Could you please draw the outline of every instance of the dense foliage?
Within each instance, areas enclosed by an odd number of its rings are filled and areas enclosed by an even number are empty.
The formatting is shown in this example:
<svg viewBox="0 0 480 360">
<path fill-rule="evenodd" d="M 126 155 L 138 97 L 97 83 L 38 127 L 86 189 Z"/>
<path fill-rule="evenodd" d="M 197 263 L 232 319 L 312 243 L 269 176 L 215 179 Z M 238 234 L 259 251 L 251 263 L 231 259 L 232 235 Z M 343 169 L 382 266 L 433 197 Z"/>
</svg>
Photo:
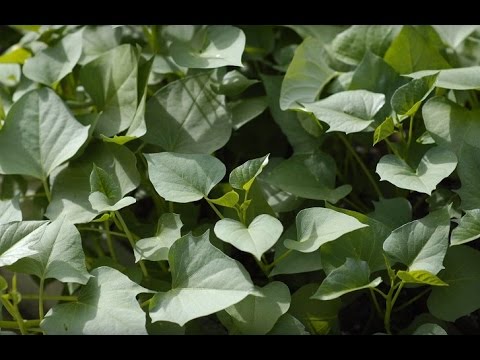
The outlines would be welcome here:
<svg viewBox="0 0 480 360">
<path fill-rule="evenodd" d="M 467 25 L 442 26 L 37 26 L 1 26 L 0 31 L 0 334 L 435 334 L 480 333 L 480 253 L 475 240 L 480 237 L 480 27 Z"/>
</svg>

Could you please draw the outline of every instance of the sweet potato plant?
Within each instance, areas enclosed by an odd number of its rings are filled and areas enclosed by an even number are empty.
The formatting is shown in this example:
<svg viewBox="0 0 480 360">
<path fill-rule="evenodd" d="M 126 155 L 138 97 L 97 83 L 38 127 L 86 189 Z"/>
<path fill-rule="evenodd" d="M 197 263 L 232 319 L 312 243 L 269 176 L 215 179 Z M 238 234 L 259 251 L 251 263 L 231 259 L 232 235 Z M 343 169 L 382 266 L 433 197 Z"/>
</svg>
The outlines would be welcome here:
<svg viewBox="0 0 480 360">
<path fill-rule="evenodd" d="M 0 27 L 0 334 L 467 334 L 480 333 L 480 253 L 477 240 L 480 235 L 480 29 L 477 25 L 233 26 L 126 25 L 98 26 L 13 25 Z"/>
</svg>

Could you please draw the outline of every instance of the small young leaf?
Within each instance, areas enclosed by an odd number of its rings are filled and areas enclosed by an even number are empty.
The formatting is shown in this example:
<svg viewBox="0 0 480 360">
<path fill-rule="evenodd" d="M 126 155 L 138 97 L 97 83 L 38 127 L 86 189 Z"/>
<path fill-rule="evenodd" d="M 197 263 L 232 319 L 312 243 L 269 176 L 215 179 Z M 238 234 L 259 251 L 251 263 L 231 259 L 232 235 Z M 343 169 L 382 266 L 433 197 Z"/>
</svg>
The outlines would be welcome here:
<svg viewBox="0 0 480 360">
<path fill-rule="evenodd" d="M 239 166 L 233 170 L 230 174 L 229 181 L 233 188 L 249 191 L 251 186 L 253 182 L 256 178 L 262 171 L 264 167 L 268 164 L 269 160 L 269 154 L 262 157 L 250 160 Z"/>
<path fill-rule="evenodd" d="M 217 222 L 214 229 L 216 236 L 220 239 L 231 244 L 240 250 L 247 252 L 253 255 L 260 261 L 263 254 L 275 244 L 283 231 L 283 227 L 281 222 L 275 218 L 266 214 L 257 216 L 248 227 L 238 221 L 230 219 L 223 219 Z"/>
<path fill-rule="evenodd" d="M 231 208 L 234 208 L 236 204 L 237 204 L 239 200 L 239 196 L 237 192 L 235 190 L 231 190 L 219 198 L 215 199 L 209 199 L 210 202 L 215 204 L 218 205 Z"/>
<path fill-rule="evenodd" d="M 435 147 L 428 150 L 422 158 L 416 169 L 411 168 L 406 162 L 394 155 L 386 155 L 382 157 L 377 165 L 376 171 L 380 177 L 382 181 L 387 181 L 401 188 L 424 193 L 430 195 L 435 188 L 442 180 L 450 175 L 455 169 L 457 165 L 457 158 L 453 152 L 440 147 Z"/>
<path fill-rule="evenodd" d="M 345 264 L 331 272 L 325 279 L 320 286 L 317 291 L 312 297 L 312 299 L 325 300 L 333 300 L 347 293 L 363 289 L 372 288 L 377 287 L 382 282 L 381 277 L 377 277 L 372 281 L 370 281 L 370 271 L 367 262 L 356 259 L 347 258 Z"/>
<path fill-rule="evenodd" d="M 412 80 L 408 83 L 402 86 L 396 90 L 392 97 L 391 102 L 392 109 L 400 116 L 400 119 L 404 119 L 411 116 L 414 116 L 421 104 L 429 95 L 433 90 L 439 73 L 430 75 L 417 79 Z"/>
<path fill-rule="evenodd" d="M 375 129 L 373 139 L 373 145 L 375 145 L 379 142 L 385 139 L 386 139 L 395 132 L 395 129 L 393 119 L 391 116 L 389 116 Z"/>
<path fill-rule="evenodd" d="M 406 283 L 421 284 L 435 286 L 448 286 L 448 284 L 443 281 L 435 275 L 434 275 L 427 271 L 423 270 L 416 270 L 412 271 L 397 271 L 397 275 L 400 279 Z"/>
<path fill-rule="evenodd" d="M 175 202 L 184 203 L 196 201 L 208 196 L 213 187 L 220 182 L 225 175 L 226 169 L 222 162 L 213 156 L 198 154 L 182 154 L 166 152 L 155 154 L 145 154 L 148 163 L 149 177 L 155 189 L 165 200 Z"/>
</svg>

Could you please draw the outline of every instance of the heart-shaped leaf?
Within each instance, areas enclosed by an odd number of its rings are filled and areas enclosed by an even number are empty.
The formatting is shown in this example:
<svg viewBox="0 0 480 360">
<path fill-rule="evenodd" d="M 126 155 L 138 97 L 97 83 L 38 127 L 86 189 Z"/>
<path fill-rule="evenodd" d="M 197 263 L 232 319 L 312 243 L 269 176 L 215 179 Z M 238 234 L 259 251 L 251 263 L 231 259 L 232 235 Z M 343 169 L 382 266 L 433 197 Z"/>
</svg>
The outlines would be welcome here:
<svg viewBox="0 0 480 360">
<path fill-rule="evenodd" d="M 377 165 L 376 171 L 380 176 L 381 180 L 390 182 L 396 186 L 401 188 L 424 193 L 430 195 L 435 188 L 442 180 L 450 175 L 455 169 L 457 165 L 457 158 L 453 152 L 440 147 L 435 147 L 427 151 L 420 161 L 419 166 L 415 169 L 411 168 L 407 163 L 395 155 L 386 155 L 382 157 Z"/>
<path fill-rule="evenodd" d="M 268 164 L 269 160 L 269 154 L 262 157 L 250 160 L 241 165 L 236 168 L 230 173 L 229 182 L 233 188 L 239 189 L 247 191 L 249 190 L 253 182 L 256 178 L 262 171 L 264 167 Z"/>
<path fill-rule="evenodd" d="M 182 154 L 176 153 L 165 152 L 156 154 L 145 154 L 148 163 L 149 177 L 155 189 L 165 200 L 183 203 L 191 202 L 206 198 L 214 186 L 220 182 L 225 175 L 226 169 L 222 162 L 213 156 L 198 154 Z"/>
<path fill-rule="evenodd" d="M 272 247 L 278 240 L 283 231 L 283 227 L 281 222 L 275 218 L 266 214 L 257 216 L 248 227 L 238 221 L 231 219 L 223 219 L 217 222 L 214 229 L 216 236 L 220 239 L 231 244 L 240 250 L 247 252 L 253 255 L 260 261 L 263 253 Z"/>
<path fill-rule="evenodd" d="M 287 239 L 284 243 L 285 247 L 305 253 L 316 251 L 322 245 L 326 243 L 337 239 L 341 236 L 352 231 L 369 226 L 363 224 L 353 217 L 341 213 L 333 210 L 322 208 L 310 208 L 301 210 L 296 216 L 297 237 L 297 241 Z"/>
<path fill-rule="evenodd" d="M 237 303 L 254 291 L 254 287 L 248 274 L 241 264 L 227 256 L 211 244 L 209 240 L 209 231 L 199 237 L 195 237 L 190 234 L 179 239 L 171 247 L 168 255 L 172 277 L 172 289 L 167 292 L 157 293 L 150 302 L 150 316 L 153 322 L 160 321 L 167 321 L 176 323 L 182 326 L 190 320 L 217 312 Z"/>
</svg>

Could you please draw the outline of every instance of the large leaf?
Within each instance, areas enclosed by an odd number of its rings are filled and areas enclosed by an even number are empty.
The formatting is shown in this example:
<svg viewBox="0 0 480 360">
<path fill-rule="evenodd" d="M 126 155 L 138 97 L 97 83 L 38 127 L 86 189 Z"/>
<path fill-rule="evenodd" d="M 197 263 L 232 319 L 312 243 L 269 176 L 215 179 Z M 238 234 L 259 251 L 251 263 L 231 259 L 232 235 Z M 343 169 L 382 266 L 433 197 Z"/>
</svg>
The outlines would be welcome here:
<svg viewBox="0 0 480 360">
<path fill-rule="evenodd" d="M 232 125 L 234 130 L 237 130 L 243 126 L 263 113 L 268 106 L 267 99 L 264 95 L 259 97 L 245 98 L 230 102 L 228 105 L 228 108 L 231 113 L 232 117 Z"/>
<path fill-rule="evenodd" d="M 263 254 L 275 244 L 283 231 L 283 227 L 281 222 L 275 218 L 267 214 L 263 214 L 258 216 L 247 226 L 240 222 L 232 219 L 223 219 L 217 222 L 214 229 L 216 236 L 223 241 L 231 244 L 237 248 L 253 255 L 260 261 Z"/>
<path fill-rule="evenodd" d="M 89 127 L 82 126 L 72 115 L 61 99 L 51 90 L 47 88 L 30 91 L 12 106 L 8 114 L 3 127 L 0 132 L 0 151 L 2 155 L 0 159 L 0 173 L 28 175 L 41 179 L 46 179 L 54 169 L 72 157 L 79 149 L 87 139 Z"/>
<path fill-rule="evenodd" d="M 222 162 L 213 156 L 198 154 L 182 154 L 167 152 L 155 154 L 146 154 L 150 179 L 156 191 L 168 201 L 183 203 L 196 201 L 208 196 L 209 193 L 214 186 L 220 182 L 225 175 L 226 169 Z"/>
<path fill-rule="evenodd" d="M 82 51 L 82 30 L 66 36 L 53 46 L 35 54 L 35 56 L 27 60 L 23 67 L 23 72 L 26 77 L 32 80 L 48 86 L 51 86 L 57 83 L 72 71 L 80 58 Z"/>
<path fill-rule="evenodd" d="M 168 321 L 176 323 L 182 326 L 190 320 L 217 312 L 237 303 L 242 300 L 254 290 L 250 277 L 242 265 L 227 256 L 209 243 L 209 231 L 199 237 L 195 237 L 190 234 L 183 237 L 173 244 L 169 252 L 169 260 L 172 277 L 172 289 L 168 292 L 156 294 L 150 303 L 150 316 L 153 322 L 160 321 Z"/>
<path fill-rule="evenodd" d="M 87 284 L 78 294 L 78 301 L 70 303 L 57 305 L 49 310 L 41 324 L 41 328 L 48 334 L 100 335 L 146 335 L 146 317 L 135 297 L 140 293 L 152 292 L 131 281 L 127 276 L 112 268 L 102 266 L 91 271 L 92 277 Z"/>
<path fill-rule="evenodd" d="M 444 42 L 453 48 L 457 48 L 467 37 L 479 27 L 478 25 L 431 25 L 437 32 L 440 36 Z"/>
<path fill-rule="evenodd" d="M 231 114 L 227 111 L 225 103 L 225 96 L 216 94 L 211 88 L 212 83 L 212 74 L 208 72 L 195 75 L 172 82 L 158 91 L 147 103 L 145 118 L 147 127 L 147 132 L 143 139 L 148 143 L 159 145 L 167 151 L 186 153 L 200 153 L 209 154 L 223 147 L 229 140 L 232 128 L 231 121 Z"/>
<path fill-rule="evenodd" d="M 397 26 L 391 25 L 354 25 L 344 31 L 336 36 L 331 45 L 332 52 L 337 59 L 349 65 L 358 65 L 368 50 L 378 56 L 383 57 L 384 54 L 398 30 Z"/>
<path fill-rule="evenodd" d="M 315 137 L 307 132 L 301 125 L 297 118 L 297 114 L 292 111 L 282 111 L 279 105 L 280 92 L 283 76 L 271 76 L 263 75 L 261 78 L 266 91 L 270 111 L 274 120 L 286 137 L 293 148 L 295 153 L 310 153 L 317 149 L 319 145 L 319 140 Z"/>
<path fill-rule="evenodd" d="M 407 266 L 409 271 L 418 270 L 424 270 L 436 275 L 444 267 L 442 263 L 448 248 L 448 238 L 450 226 L 450 218 L 447 207 L 444 207 L 431 213 L 422 219 L 413 221 L 402 226 L 393 231 L 383 244 L 383 249 L 393 261 L 402 263 Z"/>
<path fill-rule="evenodd" d="M 45 231 L 47 222 L 43 221 L 25 221 L 23 222 L 13 222 L 6 224 L 0 226 L 0 267 L 10 265 L 23 258 L 37 253 L 37 251 L 32 248 L 39 240 Z"/>
<path fill-rule="evenodd" d="M 439 325 L 438 324 L 428 323 L 429 324 L 424 324 L 420 326 L 416 329 L 412 335 L 448 335 L 446 331 Z"/>
<path fill-rule="evenodd" d="M 240 189 L 248 191 L 256 178 L 262 171 L 264 167 L 268 164 L 269 158 L 269 154 L 262 157 L 250 160 L 239 166 L 230 172 L 229 181 L 233 188 Z"/>
<path fill-rule="evenodd" d="M 452 102 L 442 97 L 434 97 L 427 102 L 423 107 L 422 112 L 426 129 L 437 144 L 444 147 L 448 148 L 453 151 L 458 155 L 464 145 L 469 145 L 480 149 L 480 145 L 478 141 L 480 137 L 480 123 L 477 118 L 480 114 L 479 110 L 471 111 Z"/>
<path fill-rule="evenodd" d="M 440 147 L 436 147 L 428 150 L 422 158 L 416 169 L 411 168 L 407 163 L 395 155 L 386 155 L 381 158 L 377 165 L 376 172 L 380 175 L 380 180 L 387 181 L 400 188 L 425 193 L 429 195 L 443 179 L 449 176 L 455 169 L 457 165 L 457 158 L 454 153 L 446 149 Z"/>
<path fill-rule="evenodd" d="M 464 144 L 459 155 L 459 162 L 457 171 L 462 185 L 460 189 L 456 190 L 461 199 L 461 207 L 465 210 L 471 210 L 480 208 L 480 184 L 479 180 L 480 172 L 480 148 L 471 146 L 468 144 Z"/>
<path fill-rule="evenodd" d="M 295 155 L 276 166 L 264 180 L 268 183 L 275 186 L 284 191 L 307 199 L 324 200 L 334 203 L 349 194 L 352 189 L 350 185 L 345 185 L 335 188 L 336 166 L 335 162 L 332 157 L 319 151 L 309 155 Z"/>
<path fill-rule="evenodd" d="M 375 116 L 385 103 L 385 95 L 363 90 L 351 90 L 337 93 L 317 102 L 309 104 L 303 103 L 306 111 L 314 113 L 315 117 L 329 125 L 327 132 L 336 131 L 340 131 L 346 133 L 352 133 L 364 131 L 371 125 Z"/>
<path fill-rule="evenodd" d="M 114 29 L 110 26 L 92 26 L 90 25 L 85 27 L 83 31 L 82 48 L 82 54 L 79 63 L 83 65 L 95 59 L 104 53 L 120 45 L 120 32 L 118 29 Z"/>
<path fill-rule="evenodd" d="M 378 201 L 373 201 L 375 211 L 369 214 L 370 217 L 381 222 L 387 226 L 392 230 L 399 227 L 404 224 L 412 220 L 412 207 L 409 201 L 404 198 L 399 197 L 388 199 L 382 198 Z"/>
<path fill-rule="evenodd" d="M 200 47 L 193 41 L 189 42 L 173 41 L 169 48 L 171 56 L 179 65 L 191 68 L 216 68 L 226 66 L 242 66 L 241 58 L 245 45 L 245 35 L 241 29 L 228 25 L 217 25 L 213 26 L 208 26 L 205 31 L 204 38 Z"/>
<path fill-rule="evenodd" d="M 146 260 L 155 261 L 168 260 L 168 253 L 170 248 L 174 243 L 177 240 L 181 238 L 181 229 L 183 225 L 182 221 L 180 219 L 180 215 L 172 213 L 167 213 L 162 215 L 158 221 L 157 231 L 154 237 L 146 238 L 140 240 L 136 242 L 134 250 L 135 258 L 137 262 L 144 259 Z"/>
<path fill-rule="evenodd" d="M 138 68 L 138 55 L 136 49 L 128 44 L 123 44 L 110 50 L 97 57 L 83 67 L 80 73 L 80 79 L 85 89 L 92 98 L 101 114 L 98 119 L 95 131 L 106 136 L 112 136 L 128 128 L 132 122 L 137 109 L 138 97 L 137 90 Z"/>
<path fill-rule="evenodd" d="M 120 187 L 122 197 L 137 187 L 140 182 L 140 176 L 136 167 L 136 156 L 124 146 L 111 143 L 96 142 L 89 145 L 82 156 L 69 164 L 69 166 L 57 174 L 53 182 L 52 191 L 52 199 L 45 214 L 49 219 L 55 219 L 61 216 L 65 215 L 70 222 L 79 223 L 90 222 L 99 212 L 93 209 L 89 199 L 91 192 L 90 180 L 89 180 L 92 169 L 92 164 L 95 164 L 106 171 Z"/>
<path fill-rule="evenodd" d="M 317 283 L 311 283 L 300 287 L 292 296 L 289 313 L 299 320 L 311 334 L 328 334 L 336 325 L 338 320 L 337 318 L 341 305 L 341 301 L 338 299 L 327 301 L 322 301 L 311 299 L 311 296 L 317 291 L 319 284 Z"/>
<path fill-rule="evenodd" d="M 363 289 L 377 287 L 382 281 L 380 276 L 371 281 L 370 278 L 370 271 L 367 262 L 357 259 L 347 258 L 345 264 L 337 268 L 330 273 L 328 275 L 322 283 L 315 294 L 312 297 L 312 299 L 325 300 L 333 300 L 347 293 Z"/>
<path fill-rule="evenodd" d="M 63 282 L 71 282 L 85 284 L 90 277 L 85 266 L 85 256 L 83 252 L 81 238 L 80 234 L 74 225 L 66 220 L 62 217 L 49 224 L 40 239 L 31 247 L 36 253 L 18 261 L 12 268 L 17 271 L 34 275 L 41 279 L 45 279 L 54 278 Z"/>
<path fill-rule="evenodd" d="M 281 316 L 278 320 L 275 325 L 272 329 L 267 335 L 310 335 L 310 333 L 306 331 L 305 326 L 297 319 L 293 316 L 287 313 Z"/>
<path fill-rule="evenodd" d="M 450 68 L 451 67 L 443 57 L 430 39 L 424 37 L 420 30 L 409 25 L 405 25 L 397 37 L 393 41 L 385 55 L 385 61 L 401 74 L 406 74 L 421 70 L 440 69 Z"/>
<path fill-rule="evenodd" d="M 463 68 L 447 69 L 438 71 L 432 70 L 428 70 L 420 71 L 406 75 L 415 79 L 421 78 L 438 72 L 438 77 L 436 83 L 437 87 L 456 90 L 474 90 L 480 88 L 480 66 L 472 66 Z"/>
<path fill-rule="evenodd" d="M 316 251 L 322 245 L 328 242 L 336 240 L 341 236 L 349 232 L 368 226 L 363 224 L 353 217 L 341 213 L 336 211 L 324 208 L 309 208 L 300 211 L 297 215 L 296 219 L 297 235 L 297 240 L 286 239 L 284 243 L 285 247 L 305 253 Z"/>
<path fill-rule="evenodd" d="M 445 258 L 445 270 L 440 273 L 439 277 L 449 285 L 448 287 L 435 287 L 432 291 L 427 303 L 429 311 L 436 317 L 440 319 L 452 322 L 463 316 L 467 315 L 480 308 L 480 252 L 470 247 L 461 245 L 450 248 Z"/>
<path fill-rule="evenodd" d="M 291 299 L 288 287 L 282 282 L 275 281 L 268 284 L 262 288 L 257 288 L 256 292 L 248 296 L 238 303 L 226 309 L 226 311 L 232 318 L 235 327 L 241 334 L 258 335 L 264 335 L 272 329 L 279 318 L 288 311 Z"/>
<path fill-rule="evenodd" d="M 280 108 L 284 110 L 301 107 L 299 103 L 309 103 L 315 101 L 324 86 L 335 76 L 335 72 L 329 68 L 324 59 L 323 48 L 322 42 L 314 38 L 306 38 L 297 48 L 283 80 L 280 95 Z"/>
<path fill-rule="evenodd" d="M 480 237 L 480 209 L 475 209 L 473 210 L 467 210 L 465 214 L 461 219 L 458 226 L 452 231 L 451 238 L 451 245 L 458 245 L 466 243 L 475 240 Z"/>
<path fill-rule="evenodd" d="M 0 225 L 5 224 L 11 222 L 22 221 L 22 214 L 18 197 L 6 200 L 0 200 Z"/>
</svg>

